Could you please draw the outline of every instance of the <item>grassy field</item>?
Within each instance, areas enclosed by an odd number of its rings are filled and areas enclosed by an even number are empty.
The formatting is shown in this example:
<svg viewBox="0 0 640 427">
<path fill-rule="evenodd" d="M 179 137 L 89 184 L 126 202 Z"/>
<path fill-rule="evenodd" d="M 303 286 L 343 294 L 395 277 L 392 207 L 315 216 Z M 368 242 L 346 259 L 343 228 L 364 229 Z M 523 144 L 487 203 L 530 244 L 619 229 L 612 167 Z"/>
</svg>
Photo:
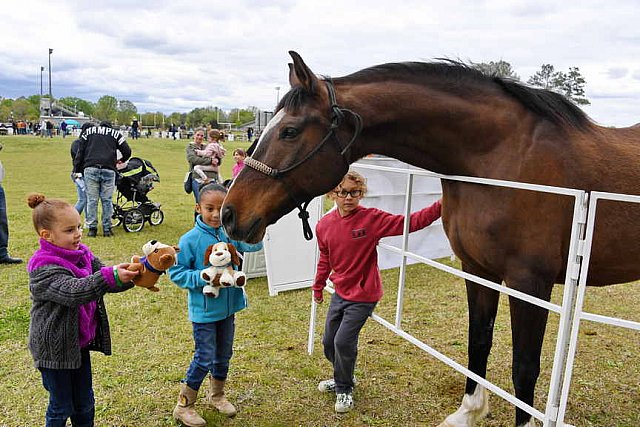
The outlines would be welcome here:
<svg viewBox="0 0 640 427">
<path fill-rule="evenodd" d="M 435 426 L 459 406 L 464 387 L 464 377 L 387 331 L 373 320 L 367 323 L 360 338 L 355 411 L 340 417 L 333 412 L 334 397 L 316 391 L 317 381 L 330 377 L 331 371 L 321 352 L 319 327 L 316 334 L 316 351 L 309 357 L 306 352 L 310 299 L 308 290 L 292 291 L 270 298 L 265 277 L 248 281 L 250 307 L 236 316 L 237 331 L 229 381 L 229 396 L 240 411 L 235 419 L 225 419 L 199 402 L 197 407 L 211 426 Z M 171 413 L 177 397 L 178 385 L 191 359 L 193 347 L 186 309 L 186 294 L 162 276 L 159 294 L 140 289 L 106 297 L 112 330 L 114 356 L 93 355 L 93 367 L 97 426 L 175 426 Z M 581 332 L 567 421 L 576 426 L 640 426 L 640 333 L 585 322 Z M 48 399 L 26 346 L 30 304 L 25 265 L 0 267 L 0 426 L 41 426 Z M 11 255 L 28 259 L 38 244 L 24 196 L 34 191 L 75 202 L 75 188 L 70 179 L 69 138 L 0 137 L 4 147 L 0 157 L 7 171 L 4 185 L 8 203 Z M 115 237 L 84 240 L 106 264 L 125 261 L 151 238 L 174 244 L 192 225 L 193 197 L 182 191 L 182 179 L 187 167 L 183 152 L 186 141 L 143 139 L 130 142 L 134 155 L 149 159 L 160 172 L 161 180 L 150 197 L 163 205 L 165 223 L 132 235 L 116 228 Z M 407 275 L 403 329 L 466 366 L 466 297 L 462 280 L 425 266 L 410 266 Z M 589 290 L 586 305 L 589 311 L 640 321 L 640 285 L 630 284 Z M 507 299 L 502 297 L 488 373 L 489 380 L 511 392 L 511 345 Z M 535 406 L 544 412 L 557 328 L 557 316 L 552 313 L 547 331 Z M 386 293 L 376 312 L 393 322 L 398 270 L 390 270 L 383 273 Z M 490 415 L 479 426 L 513 426 L 514 408 L 492 395 Z M 230 176 L 232 161 L 229 155 L 223 164 L 223 176 Z M 558 303 L 563 289 L 558 286 L 552 299 Z M 320 307 L 319 320 L 322 324 L 327 304 Z M 225 145 L 230 152 L 236 146 L 231 143 Z"/>
</svg>

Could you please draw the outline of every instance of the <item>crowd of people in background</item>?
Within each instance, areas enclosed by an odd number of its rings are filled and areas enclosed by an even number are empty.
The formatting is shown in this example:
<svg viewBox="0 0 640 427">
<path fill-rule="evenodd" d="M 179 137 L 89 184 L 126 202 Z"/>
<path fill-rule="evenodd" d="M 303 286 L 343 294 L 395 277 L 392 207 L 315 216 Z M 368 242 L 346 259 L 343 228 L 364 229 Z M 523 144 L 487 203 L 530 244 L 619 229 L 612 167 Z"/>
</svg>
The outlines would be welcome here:
<svg viewBox="0 0 640 427">
<path fill-rule="evenodd" d="M 71 175 L 78 197 L 75 205 L 39 194 L 30 194 L 28 204 L 33 210 L 33 222 L 41 245 L 29 261 L 28 267 L 33 304 L 29 337 L 29 348 L 50 398 L 45 417 L 47 425 L 63 425 L 69 417 L 73 424 L 93 425 L 95 414 L 89 349 L 110 354 L 109 326 L 103 300 L 104 294 L 124 291 L 133 287 L 134 272 L 128 271 L 126 262 L 106 267 L 81 241 L 83 227 L 88 229 L 87 237 L 96 237 L 101 224 L 104 237 L 112 236 L 112 201 L 119 165 L 127 162 L 132 153 L 124 132 L 107 122 L 85 123 L 70 148 L 73 167 Z M 234 148 L 232 176 L 225 180 L 219 169 L 226 155 L 224 131 L 197 127 L 185 148 L 189 170 L 184 189 L 195 197 L 194 227 L 180 237 L 176 264 L 168 270 L 170 280 L 188 292 L 188 316 L 193 325 L 194 355 L 181 383 L 173 417 L 184 425 L 203 426 L 207 423 L 194 408 L 200 388 L 206 383 L 208 402 L 225 416 L 234 416 L 237 408 L 224 396 L 235 334 L 235 313 L 247 307 L 246 294 L 239 287 L 222 287 L 214 297 L 203 293 L 204 281 L 201 272 L 207 264 L 209 246 L 220 243 L 231 243 L 241 252 L 258 251 L 263 245 L 230 240 L 222 226 L 220 210 L 228 188 L 244 168 L 245 159 L 253 153 L 259 139 L 259 133 L 248 149 Z M 333 376 L 318 383 L 318 390 L 336 394 L 334 409 L 341 414 L 354 408 L 353 390 L 356 384 L 354 375 L 360 331 L 382 296 L 382 281 L 374 254 L 379 240 L 386 236 L 402 235 L 405 217 L 359 205 L 367 190 L 365 177 L 350 170 L 327 196 L 338 207 L 325 215 L 316 226 L 319 256 L 313 288 L 315 303 L 323 303 L 323 290 L 329 277 L 336 288 L 328 308 L 323 339 L 324 353 L 333 368 Z M 0 264 L 18 264 L 22 259 L 11 257 L 7 251 L 8 229 L 3 189 L 0 185 Z M 410 232 L 422 229 L 440 217 L 441 206 L 439 202 L 410 215 Z M 139 138 L 140 124 L 134 117 L 128 130 L 132 139 Z M 41 125 L 45 136 L 53 137 L 53 122 L 46 120 Z M 357 229 L 372 237 L 366 241 L 354 240 L 352 230 Z M 171 124 L 168 137 L 176 139 L 179 127 Z M 50 319 L 62 319 L 68 327 L 60 328 Z M 63 121 L 59 128 L 64 138 L 69 125 Z M 249 142 L 254 133 L 251 128 L 246 131 Z M 102 205 L 102 219 L 98 218 L 98 203 Z M 351 280 L 355 276 L 366 278 L 358 281 Z M 3 180 L 0 162 L 0 184 Z"/>
</svg>

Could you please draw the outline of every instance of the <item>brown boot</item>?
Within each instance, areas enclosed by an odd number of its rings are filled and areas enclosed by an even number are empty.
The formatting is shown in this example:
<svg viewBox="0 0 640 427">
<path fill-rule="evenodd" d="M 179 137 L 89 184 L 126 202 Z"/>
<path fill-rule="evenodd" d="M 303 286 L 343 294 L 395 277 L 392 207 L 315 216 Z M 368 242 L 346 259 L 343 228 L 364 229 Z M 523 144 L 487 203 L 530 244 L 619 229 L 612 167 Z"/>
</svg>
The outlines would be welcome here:
<svg viewBox="0 0 640 427">
<path fill-rule="evenodd" d="M 187 427 L 206 427 L 206 422 L 196 411 L 194 407 L 198 391 L 192 389 L 186 384 L 182 382 L 177 404 L 173 412 L 173 417 Z"/>
<path fill-rule="evenodd" d="M 236 408 L 226 398 L 224 394 L 224 389 L 225 381 L 215 379 L 211 376 L 209 376 L 209 389 L 207 397 L 208 402 L 212 405 L 221 413 L 229 417 L 232 417 L 236 415 Z"/>
</svg>

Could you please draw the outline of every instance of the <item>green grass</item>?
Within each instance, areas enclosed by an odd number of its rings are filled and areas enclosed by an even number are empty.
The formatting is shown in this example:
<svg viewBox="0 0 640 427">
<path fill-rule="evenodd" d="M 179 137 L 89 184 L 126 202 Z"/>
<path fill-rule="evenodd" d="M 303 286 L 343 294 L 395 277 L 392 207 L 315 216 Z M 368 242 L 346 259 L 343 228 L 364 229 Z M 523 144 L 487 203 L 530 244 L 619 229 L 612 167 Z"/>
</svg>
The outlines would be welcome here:
<svg viewBox="0 0 640 427">
<path fill-rule="evenodd" d="M 235 345 L 230 374 L 228 395 L 240 411 L 235 419 L 225 419 L 198 402 L 197 407 L 211 426 L 428 426 L 437 424 L 460 405 L 465 378 L 372 321 L 367 322 L 360 339 L 357 371 L 356 410 L 340 417 L 333 412 L 333 396 L 318 393 L 315 384 L 331 375 L 330 367 L 321 352 L 320 335 L 327 304 L 320 306 L 315 351 L 310 357 L 306 352 L 310 296 L 307 290 L 291 291 L 270 298 L 265 278 L 249 280 L 250 308 L 238 314 Z M 106 297 L 112 328 L 114 356 L 92 355 L 97 408 L 96 426 L 175 426 L 171 413 L 177 397 L 178 385 L 191 359 L 193 347 L 186 311 L 186 294 L 162 276 L 159 294 L 140 289 Z M 640 333 L 584 322 L 566 422 L 579 426 L 640 426 Z M 0 267 L 0 421 L 0 426 L 41 426 L 48 399 L 26 346 L 30 303 L 25 265 Z M 38 191 L 75 202 L 75 189 L 70 179 L 69 140 L 23 137 L 0 137 L 5 147 L 0 156 L 8 174 L 4 182 L 8 203 L 11 255 L 27 259 L 38 245 L 25 197 L 29 192 Z M 192 225 L 193 197 L 182 191 L 182 179 L 187 167 L 184 157 L 185 141 L 142 139 L 130 142 L 135 155 L 151 160 L 162 178 L 150 198 L 162 204 L 166 222 L 157 227 L 146 226 L 141 233 L 127 234 L 119 227 L 113 239 L 84 239 L 105 263 L 121 262 L 140 252 L 142 244 L 153 238 L 172 244 Z M 410 266 L 407 277 L 403 329 L 466 366 L 466 297 L 462 280 L 425 266 Z M 632 284 L 589 290 L 586 305 L 592 311 L 639 321 L 640 287 Z M 507 299 L 502 297 L 488 372 L 489 379 L 509 391 L 513 389 L 510 378 L 511 343 Z M 559 316 L 551 315 L 543 352 L 542 372 L 537 388 L 535 406 L 544 412 Z M 397 269 L 383 272 L 386 293 L 376 312 L 393 322 L 398 275 Z M 480 426 L 513 426 L 513 406 L 492 395 L 490 416 Z M 232 161 L 229 155 L 222 166 L 224 176 L 230 176 Z M 557 288 L 552 299 L 557 303 L 561 297 L 562 287 Z M 237 144 L 227 143 L 230 152 Z"/>
</svg>

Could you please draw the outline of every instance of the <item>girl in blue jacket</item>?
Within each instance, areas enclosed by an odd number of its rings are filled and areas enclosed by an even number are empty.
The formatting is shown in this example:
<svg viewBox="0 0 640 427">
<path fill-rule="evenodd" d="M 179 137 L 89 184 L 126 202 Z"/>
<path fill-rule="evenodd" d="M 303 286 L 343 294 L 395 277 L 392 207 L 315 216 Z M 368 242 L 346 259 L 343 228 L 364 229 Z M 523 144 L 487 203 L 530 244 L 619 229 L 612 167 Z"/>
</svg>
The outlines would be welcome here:
<svg viewBox="0 0 640 427">
<path fill-rule="evenodd" d="M 232 243 L 239 252 L 259 251 L 262 247 L 262 243 L 254 244 L 230 240 L 221 224 L 220 211 L 227 189 L 219 184 L 209 184 L 201 188 L 199 201 L 196 205 L 197 216 L 195 226 L 180 238 L 176 265 L 169 269 L 169 277 L 177 285 L 188 290 L 188 306 L 189 318 L 192 323 L 195 348 L 193 359 L 182 382 L 177 405 L 173 413 L 174 418 L 188 426 L 205 426 L 206 422 L 195 410 L 194 406 L 198 391 L 208 372 L 210 389 L 207 397 L 208 403 L 227 416 L 234 416 L 237 409 L 224 397 L 224 385 L 227 377 L 234 339 L 234 317 L 236 312 L 246 308 L 247 302 L 243 289 L 234 287 L 221 287 L 217 298 L 203 295 L 203 287 L 208 284 L 200 277 L 200 272 L 207 267 L 205 263 L 205 252 L 209 246 L 222 241 Z"/>
</svg>

